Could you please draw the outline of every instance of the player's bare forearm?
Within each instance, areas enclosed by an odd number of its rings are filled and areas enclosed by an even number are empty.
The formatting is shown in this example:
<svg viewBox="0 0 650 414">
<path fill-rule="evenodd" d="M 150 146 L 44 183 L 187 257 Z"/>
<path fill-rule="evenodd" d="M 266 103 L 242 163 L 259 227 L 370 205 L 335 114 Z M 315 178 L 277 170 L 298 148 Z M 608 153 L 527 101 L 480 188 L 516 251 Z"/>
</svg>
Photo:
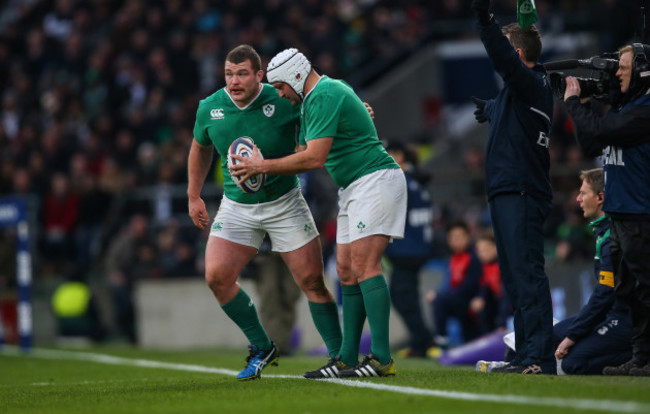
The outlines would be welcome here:
<svg viewBox="0 0 650 414">
<path fill-rule="evenodd" d="M 203 146 L 193 141 L 188 158 L 188 213 L 194 225 L 202 230 L 206 228 L 209 222 L 210 218 L 204 202 L 200 196 L 202 187 L 207 175 L 212 161 L 213 151 L 212 146 Z"/>
<path fill-rule="evenodd" d="M 288 175 L 297 174 L 320 168 L 324 165 L 324 160 L 311 154 L 306 150 L 281 158 L 265 160 L 262 164 L 262 171 L 267 174 L 284 175 Z"/>
<path fill-rule="evenodd" d="M 325 164 L 333 138 L 321 138 L 309 142 L 307 148 L 303 151 L 298 152 L 285 157 L 274 159 L 263 159 L 254 152 L 254 155 L 250 157 L 243 157 L 236 155 L 230 155 L 234 158 L 241 162 L 230 167 L 230 171 L 233 176 L 241 177 L 245 180 L 252 176 L 259 174 L 290 175 L 302 173 L 320 168 Z"/>
<path fill-rule="evenodd" d="M 188 198 L 188 213 L 194 225 L 203 231 L 207 227 L 210 220 L 210 217 L 208 213 L 206 208 L 205 203 L 200 197 Z"/>
<path fill-rule="evenodd" d="M 201 189 L 209 171 L 210 166 L 212 162 L 213 150 L 213 146 L 202 146 L 193 140 L 188 159 L 188 188 L 187 192 L 188 198 L 196 198 L 200 197 Z"/>
</svg>

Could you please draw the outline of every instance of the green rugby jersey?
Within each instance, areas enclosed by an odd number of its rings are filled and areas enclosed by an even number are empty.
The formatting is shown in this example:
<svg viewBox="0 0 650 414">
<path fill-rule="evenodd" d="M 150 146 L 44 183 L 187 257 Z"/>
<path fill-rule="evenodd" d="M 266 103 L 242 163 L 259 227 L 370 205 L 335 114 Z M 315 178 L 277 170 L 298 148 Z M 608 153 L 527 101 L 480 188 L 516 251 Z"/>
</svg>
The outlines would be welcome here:
<svg viewBox="0 0 650 414">
<path fill-rule="evenodd" d="M 381 169 L 396 169 L 400 167 L 395 161 L 385 150 L 379 139 L 373 122 L 363 103 L 348 84 L 342 81 L 323 76 L 303 100 L 301 123 L 305 142 L 314 139 L 328 137 L 334 137 L 325 165 L 333 180 L 339 187 L 344 188 L 362 176 Z"/>
<path fill-rule="evenodd" d="M 199 102 L 194 129 L 194 137 L 200 145 L 214 145 L 221 158 L 221 165 L 224 172 L 224 191 L 227 198 L 237 202 L 250 204 L 273 201 L 299 185 L 299 181 L 296 175 L 267 175 L 266 182 L 261 190 L 255 193 L 244 193 L 231 179 L 227 166 L 227 158 L 229 147 L 234 140 L 241 137 L 250 137 L 261 151 L 265 158 L 277 158 L 293 153 L 295 149 L 299 127 L 299 108 L 292 106 L 288 100 L 280 98 L 276 90 L 270 84 L 264 84 L 261 93 L 245 108 L 238 108 L 224 88 Z"/>
</svg>

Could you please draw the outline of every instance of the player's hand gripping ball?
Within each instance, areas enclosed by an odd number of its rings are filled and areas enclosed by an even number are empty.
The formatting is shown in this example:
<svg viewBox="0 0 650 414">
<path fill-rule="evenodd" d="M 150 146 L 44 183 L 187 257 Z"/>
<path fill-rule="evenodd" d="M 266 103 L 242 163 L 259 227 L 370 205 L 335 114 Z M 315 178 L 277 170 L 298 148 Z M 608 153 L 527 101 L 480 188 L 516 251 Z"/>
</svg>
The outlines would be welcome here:
<svg viewBox="0 0 650 414">
<path fill-rule="evenodd" d="M 231 155 L 236 154 L 242 157 L 251 157 L 254 150 L 254 143 L 252 139 L 248 137 L 242 137 L 235 140 L 231 145 L 228 152 L 227 164 L 229 168 L 234 165 L 238 164 L 240 162 L 232 158 Z M 266 174 L 259 174 L 249 178 L 246 180 L 241 180 L 240 177 L 231 176 L 232 179 L 237 186 L 243 191 L 247 193 L 254 193 L 260 190 L 264 185 L 266 178 Z M 261 152 L 258 148 L 258 154 L 263 158 Z"/>
</svg>

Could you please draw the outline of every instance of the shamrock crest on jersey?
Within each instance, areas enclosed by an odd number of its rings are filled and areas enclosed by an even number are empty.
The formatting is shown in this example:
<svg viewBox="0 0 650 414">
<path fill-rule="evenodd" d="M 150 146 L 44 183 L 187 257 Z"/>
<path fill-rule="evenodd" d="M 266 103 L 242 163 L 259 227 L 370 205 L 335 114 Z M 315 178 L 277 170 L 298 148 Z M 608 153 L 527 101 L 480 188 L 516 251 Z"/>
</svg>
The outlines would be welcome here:
<svg viewBox="0 0 650 414">
<path fill-rule="evenodd" d="M 263 112 L 266 117 L 272 117 L 275 111 L 275 105 L 269 104 L 267 104 L 262 107 Z"/>
</svg>

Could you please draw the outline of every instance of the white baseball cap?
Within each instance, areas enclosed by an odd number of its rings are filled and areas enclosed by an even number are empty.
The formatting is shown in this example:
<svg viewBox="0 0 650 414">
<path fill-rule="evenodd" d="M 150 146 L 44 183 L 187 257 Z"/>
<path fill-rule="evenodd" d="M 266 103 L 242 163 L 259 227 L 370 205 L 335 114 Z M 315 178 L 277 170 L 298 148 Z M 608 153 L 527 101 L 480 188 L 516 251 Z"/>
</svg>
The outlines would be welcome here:
<svg viewBox="0 0 650 414">
<path fill-rule="evenodd" d="M 304 98 L 304 86 L 307 78 L 311 70 L 311 64 L 305 56 L 295 48 L 290 48 L 284 50 L 276 55 L 269 63 L 267 69 L 267 78 L 269 83 L 282 82 L 287 84 L 294 89 L 298 96 L 302 99 Z"/>
</svg>

